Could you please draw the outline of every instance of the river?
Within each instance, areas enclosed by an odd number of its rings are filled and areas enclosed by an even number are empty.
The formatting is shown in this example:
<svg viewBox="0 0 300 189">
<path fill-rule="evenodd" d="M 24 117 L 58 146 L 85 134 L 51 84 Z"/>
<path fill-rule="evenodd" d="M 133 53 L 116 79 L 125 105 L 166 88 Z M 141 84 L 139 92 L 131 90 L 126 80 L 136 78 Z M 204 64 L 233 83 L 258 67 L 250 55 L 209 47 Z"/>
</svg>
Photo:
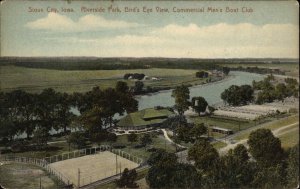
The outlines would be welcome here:
<svg viewBox="0 0 300 189">
<path fill-rule="evenodd" d="M 212 83 L 190 87 L 190 97 L 201 96 L 205 98 L 207 102 L 211 105 L 216 104 L 222 102 L 220 96 L 223 91 L 228 88 L 232 85 L 240 85 L 249 84 L 251 85 L 253 80 L 258 81 L 262 80 L 264 77 L 264 75 L 252 73 L 235 71 L 231 71 L 226 79 Z M 174 106 L 174 98 L 171 97 L 172 90 L 164 90 L 166 91 L 162 91 L 152 94 L 139 96 L 135 98 L 139 101 L 139 110 L 156 106 Z"/>
<path fill-rule="evenodd" d="M 209 105 L 216 104 L 222 102 L 220 96 L 223 91 L 228 88 L 232 85 L 240 85 L 249 84 L 251 85 L 253 80 L 258 81 L 262 80 L 265 76 L 260 74 L 250 73 L 246 72 L 232 71 L 227 78 L 220 81 L 215 82 L 202 85 L 197 85 L 189 88 L 190 90 L 190 97 L 200 96 L 204 97 L 207 101 Z M 155 106 L 174 106 L 174 98 L 171 97 L 172 90 L 166 90 L 150 94 L 138 96 L 136 98 L 139 103 L 138 109 L 141 110 L 147 108 L 151 108 Z M 70 111 L 76 115 L 80 115 L 79 111 L 75 108 L 71 108 Z M 119 119 L 124 116 L 115 115 L 113 119 Z M 58 133 L 53 128 L 50 132 L 51 134 Z M 24 138 L 25 134 L 24 133 L 16 137 L 19 138 Z"/>
</svg>

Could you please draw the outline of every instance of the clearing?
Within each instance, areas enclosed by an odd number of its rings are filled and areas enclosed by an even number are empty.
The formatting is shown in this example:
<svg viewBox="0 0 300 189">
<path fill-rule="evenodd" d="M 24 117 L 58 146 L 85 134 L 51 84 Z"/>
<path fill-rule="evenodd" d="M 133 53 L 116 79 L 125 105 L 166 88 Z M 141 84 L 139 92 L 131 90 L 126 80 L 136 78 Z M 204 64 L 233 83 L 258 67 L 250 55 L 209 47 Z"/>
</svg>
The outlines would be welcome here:
<svg viewBox="0 0 300 189">
<path fill-rule="evenodd" d="M 126 168 L 132 169 L 138 167 L 138 164 L 131 161 L 108 151 L 104 151 L 93 155 L 87 155 L 82 157 L 70 159 L 62 161 L 57 162 L 50 164 L 50 167 L 53 168 L 62 174 L 71 181 L 69 182 L 78 185 L 78 172 L 80 169 L 80 187 L 96 181 L 118 174 Z"/>
<path fill-rule="evenodd" d="M 58 188 L 54 178 L 50 177 L 45 171 L 38 167 L 33 165 L 18 163 L 9 162 L 2 165 L 0 165 L 0 182 L 3 187 L 10 188 L 40 188 L 40 178 L 41 180 L 41 185 L 43 189 L 54 189 Z"/>
</svg>

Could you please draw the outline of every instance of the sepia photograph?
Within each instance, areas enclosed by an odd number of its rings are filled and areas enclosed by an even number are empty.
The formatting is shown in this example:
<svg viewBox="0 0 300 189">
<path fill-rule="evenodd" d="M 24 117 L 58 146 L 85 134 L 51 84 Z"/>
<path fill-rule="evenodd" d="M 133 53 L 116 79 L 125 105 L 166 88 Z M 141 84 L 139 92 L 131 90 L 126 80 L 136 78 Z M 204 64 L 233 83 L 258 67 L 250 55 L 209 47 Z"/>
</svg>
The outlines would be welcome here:
<svg viewBox="0 0 300 189">
<path fill-rule="evenodd" d="M 149 189 L 153 188 L 176 189 L 236 189 L 240 188 L 267 189 L 299 189 L 299 4 L 296 0 L 256 1 L 143 0 L 3 0 L 0 6 L 0 189 L 106 189 L 129 188 Z"/>
</svg>

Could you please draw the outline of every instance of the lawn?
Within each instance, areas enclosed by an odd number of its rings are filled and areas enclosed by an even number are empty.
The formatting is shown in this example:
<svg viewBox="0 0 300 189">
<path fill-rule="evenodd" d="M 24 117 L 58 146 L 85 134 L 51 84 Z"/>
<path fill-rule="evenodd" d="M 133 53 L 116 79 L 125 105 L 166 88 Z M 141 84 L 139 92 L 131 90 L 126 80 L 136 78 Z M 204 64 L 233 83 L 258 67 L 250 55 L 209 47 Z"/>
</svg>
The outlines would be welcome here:
<svg viewBox="0 0 300 189">
<path fill-rule="evenodd" d="M 150 156 L 152 152 L 148 152 L 145 148 L 134 148 L 134 145 L 138 144 L 140 142 L 135 142 L 131 144 L 131 143 L 127 141 L 127 135 L 120 135 L 122 136 L 118 136 L 118 140 L 115 142 L 118 144 L 122 144 L 126 145 L 126 148 L 120 149 L 122 150 L 136 156 L 141 158 L 145 160 Z M 175 152 L 176 150 L 175 146 L 165 139 L 163 135 L 156 135 L 158 136 L 153 135 L 152 138 L 153 143 L 148 146 L 150 147 L 166 149 L 166 151 L 171 152 Z M 141 136 L 141 133 L 140 135 L 137 136 Z"/>
<path fill-rule="evenodd" d="M 288 128 L 290 129 L 285 129 L 281 131 L 283 133 L 285 134 L 283 134 L 278 136 L 278 137 L 281 141 L 281 143 L 282 147 L 286 149 L 294 146 L 299 143 L 299 125 L 300 124 L 296 125 L 293 127 Z"/>
<path fill-rule="evenodd" d="M 67 142 L 59 142 L 57 143 L 53 143 L 48 145 L 48 149 L 46 150 L 34 151 L 30 151 L 13 153 L 5 154 L 7 155 L 12 154 L 16 156 L 23 157 L 30 157 L 39 158 L 41 159 L 47 157 L 64 153 L 69 152 L 69 146 Z M 139 139 L 138 141 L 131 144 L 131 143 L 127 141 L 127 135 L 119 135 L 116 142 L 110 143 L 112 142 L 103 142 L 99 145 L 109 145 L 118 144 L 125 145 L 126 147 L 122 149 L 120 149 L 131 154 L 144 159 L 145 160 L 150 156 L 152 152 L 148 152 L 145 148 L 134 148 L 135 144 L 139 144 Z M 163 135 L 161 134 L 154 133 L 152 132 L 151 134 L 153 142 L 149 145 L 146 147 L 150 147 L 166 149 L 169 152 L 175 152 L 176 150 L 175 146 L 165 139 Z M 94 145 L 89 142 L 87 142 L 87 146 L 84 148 L 88 148 Z M 71 145 L 70 147 L 70 151 L 73 151 L 78 149 L 76 148 Z M 138 134 L 138 138 L 139 137 L 143 134 Z M 98 144 L 93 144 L 96 145 Z"/>
<path fill-rule="evenodd" d="M 213 147 L 218 150 L 219 149 L 224 147 L 228 145 L 227 144 L 223 142 L 219 141 L 214 143 L 213 142 Z"/>
<path fill-rule="evenodd" d="M 225 118 L 217 116 L 206 117 L 202 117 L 196 116 L 195 117 L 191 117 L 195 123 L 205 123 L 207 126 L 207 124 L 211 127 L 219 127 L 233 130 L 234 132 L 237 131 L 246 129 L 255 125 L 255 122 L 251 121 L 240 120 L 233 118 Z M 224 136 L 221 134 L 215 133 L 211 133 L 217 137 Z"/>
<path fill-rule="evenodd" d="M 69 151 L 69 146 L 67 142 L 61 142 L 57 143 L 49 144 L 47 150 L 33 151 L 28 151 L 24 152 L 12 153 L 16 156 L 25 157 L 32 157 L 40 159 L 50 156 L 61 154 Z M 70 147 L 70 151 L 77 150 L 77 149 L 71 146 Z"/>
<path fill-rule="evenodd" d="M 36 166 L 32 165 L 17 163 L 9 163 L 0 166 L 0 184 L 7 188 L 40 188 L 40 178 L 41 180 L 41 185 L 43 189 L 54 189 L 58 188 L 57 183 L 54 178 L 50 176 L 43 170 Z"/>
<path fill-rule="evenodd" d="M 195 75 L 196 70 L 172 69 L 161 69 L 157 68 L 151 69 L 119 70 L 95 70 L 71 71 L 57 70 L 43 69 L 27 68 L 15 66 L 1 66 L 0 70 L 1 90 L 6 91 L 17 89 L 23 89 L 29 92 L 40 92 L 42 89 L 51 87 L 60 92 L 84 92 L 90 90 L 95 86 L 100 86 L 101 88 L 114 87 L 117 81 L 123 80 L 124 73 L 143 73 L 150 77 L 159 77 L 163 79 L 159 81 L 144 81 L 145 86 L 166 87 L 173 87 L 182 83 L 193 84 L 199 84 L 203 82 L 203 79 L 196 78 Z M 134 86 L 134 81 L 127 81 L 130 86 Z"/>
<path fill-rule="evenodd" d="M 264 128 L 274 130 L 279 128 L 285 125 L 294 124 L 292 123 L 299 122 L 299 114 L 295 114 L 297 115 L 292 115 L 286 118 L 281 119 L 277 121 L 264 124 L 265 125 L 259 128 Z M 253 131 L 249 131 L 235 137 L 234 136 L 234 140 L 242 140 L 248 138 L 250 134 Z"/>
</svg>

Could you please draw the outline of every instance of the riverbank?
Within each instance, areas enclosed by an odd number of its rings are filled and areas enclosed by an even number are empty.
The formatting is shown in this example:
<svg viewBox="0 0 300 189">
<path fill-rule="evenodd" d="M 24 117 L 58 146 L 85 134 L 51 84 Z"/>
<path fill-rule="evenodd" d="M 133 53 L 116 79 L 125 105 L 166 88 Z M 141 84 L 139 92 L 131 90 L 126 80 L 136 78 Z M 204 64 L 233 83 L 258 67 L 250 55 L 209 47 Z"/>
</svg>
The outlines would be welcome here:
<svg viewBox="0 0 300 189">
<path fill-rule="evenodd" d="M 210 105 L 223 102 L 220 96 L 223 91 L 232 85 L 243 85 L 247 84 L 251 85 L 253 80 L 258 81 L 262 80 L 265 76 L 263 75 L 244 72 L 237 72 L 233 71 L 235 72 L 230 72 L 228 76 L 221 80 L 214 82 L 189 87 L 190 91 L 190 97 L 201 96 L 205 98 Z M 151 108 L 155 106 L 162 106 L 169 107 L 175 104 L 174 100 L 171 96 L 172 94 L 172 90 L 165 90 L 158 92 L 145 95 L 139 95 L 135 97 L 139 102 L 139 110 L 147 108 Z"/>
<path fill-rule="evenodd" d="M 221 77 L 217 80 L 214 80 L 210 82 L 204 82 L 201 84 L 191 84 L 187 85 L 190 89 L 192 88 L 196 88 L 200 86 L 205 86 L 214 84 L 226 81 L 226 80 L 234 78 L 234 76 L 230 75 L 226 75 L 228 76 Z M 174 87 L 170 87 L 168 88 L 164 88 L 156 90 L 158 91 L 152 92 L 141 94 L 135 95 L 135 97 L 148 96 L 157 95 L 155 94 L 161 93 L 168 92 L 176 88 Z"/>
</svg>

